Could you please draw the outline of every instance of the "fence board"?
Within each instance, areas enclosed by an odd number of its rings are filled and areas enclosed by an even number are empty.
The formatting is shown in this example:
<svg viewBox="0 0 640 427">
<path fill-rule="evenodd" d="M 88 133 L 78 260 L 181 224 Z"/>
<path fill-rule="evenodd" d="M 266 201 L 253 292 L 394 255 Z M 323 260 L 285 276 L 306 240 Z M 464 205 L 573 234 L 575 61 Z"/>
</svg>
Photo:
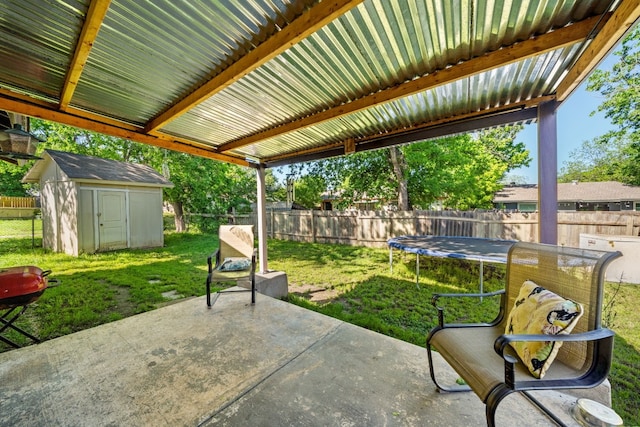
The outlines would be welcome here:
<svg viewBox="0 0 640 427">
<path fill-rule="evenodd" d="M 0 208 L 36 208 L 36 199 L 33 197 L 18 197 L 0 196 Z"/>
<path fill-rule="evenodd" d="M 267 228 L 269 237 L 286 240 L 292 240 L 304 242 L 335 243 L 376 247 L 386 247 L 386 243 L 389 238 L 401 235 L 424 235 L 457 236 L 495 238 L 534 242 L 538 241 L 538 213 L 508 213 L 500 211 L 421 211 L 395 212 L 368 211 L 356 212 L 324 211 L 268 211 L 267 216 Z M 615 212 L 558 212 L 558 244 L 569 246 L 578 247 L 581 233 L 605 235 L 615 235 L 636 236 L 640 235 L 640 212 L 630 211 L 619 211 Z M 238 216 L 234 221 L 239 224 L 253 224 L 257 226 L 257 214 Z"/>
<path fill-rule="evenodd" d="M 0 218 L 32 218 L 38 209 L 36 202 L 36 198 L 32 197 L 18 197 L 0 196 Z"/>
</svg>

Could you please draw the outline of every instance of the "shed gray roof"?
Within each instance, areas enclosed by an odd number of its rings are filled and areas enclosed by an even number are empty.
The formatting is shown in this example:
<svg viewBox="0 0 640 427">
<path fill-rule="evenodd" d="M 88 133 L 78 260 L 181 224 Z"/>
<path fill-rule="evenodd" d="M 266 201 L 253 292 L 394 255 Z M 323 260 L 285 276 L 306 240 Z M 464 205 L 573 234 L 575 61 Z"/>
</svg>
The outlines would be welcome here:
<svg viewBox="0 0 640 427">
<path fill-rule="evenodd" d="M 151 186 L 170 187 L 174 185 L 162 175 L 147 165 L 123 162 L 96 157 L 54 150 L 44 150 L 44 159 L 39 161 L 28 171 L 23 180 L 25 182 L 38 182 L 43 170 L 49 159 L 57 164 L 61 171 L 70 179 L 74 181 L 95 181 L 115 183 L 143 184 Z"/>
<path fill-rule="evenodd" d="M 0 108 L 166 148 L 239 164 L 260 163 L 267 167 L 383 147 L 536 118 L 538 105 L 551 101 L 563 102 L 639 18 L 639 0 L 532 0 L 512 1 L 468 0 L 236 0 L 232 1 L 114 0 L 3 0 L 0 36 Z"/>
<path fill-rule="evenodd" d="M 558 202 L 587 202 L 634 201 L 640 200 L 640 187 L 627 185 L 619 182 L 611 181 L 595 182 L 561 183 L 558 184 Z M 494 203 L 538 202 L 538 185 L 530 184 L 532 185 L 512 186 L 508 186 L 494 195 Z"/>
</svg>

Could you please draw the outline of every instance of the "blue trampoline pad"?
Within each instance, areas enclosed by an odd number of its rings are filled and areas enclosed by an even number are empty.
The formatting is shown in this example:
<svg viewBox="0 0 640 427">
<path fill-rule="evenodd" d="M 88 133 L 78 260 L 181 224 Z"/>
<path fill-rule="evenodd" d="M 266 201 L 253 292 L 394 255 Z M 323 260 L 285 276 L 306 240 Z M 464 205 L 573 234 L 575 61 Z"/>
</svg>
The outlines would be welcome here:
<svg viewBox="0 0 640 427">
<path fill-rule="evenodd" d="M 398 236 L 387 241 L 388 245 L 393 248 L 416 254 L 437 257 L 455 258 L 498 263 L 506 263 L 509 249 L 516 241 L 508 240 L 466 237 L 444 236 Z"/>
</svg>

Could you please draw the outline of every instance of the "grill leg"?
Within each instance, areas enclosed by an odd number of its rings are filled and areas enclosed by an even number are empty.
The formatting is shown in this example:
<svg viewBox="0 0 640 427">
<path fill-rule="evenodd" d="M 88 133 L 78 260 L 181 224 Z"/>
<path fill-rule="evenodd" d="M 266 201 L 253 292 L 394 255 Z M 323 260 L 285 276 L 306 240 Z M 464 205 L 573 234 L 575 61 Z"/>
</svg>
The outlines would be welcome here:
<svg viewBox="0 0 640 427">
<path fill-rule="evenodd" d="M 10 319 L 9 316 L 19 307 L 14 307 L 9 310 L 0 317 L 0 323 L 4 324 L 0 329 L 0 334 L 9 329 L 9 328 L 14 330 L 25 336 L 30 339 L 36 343 L 40 343 L 40 340 L 36 337 L 13 324 L 26 310 L 28 306 L 26 305 L 14 315 Z M 5 337 L 0 336 L 0 340 L 16 348 L 20 347 L 19 345 Z"/>
</svg>

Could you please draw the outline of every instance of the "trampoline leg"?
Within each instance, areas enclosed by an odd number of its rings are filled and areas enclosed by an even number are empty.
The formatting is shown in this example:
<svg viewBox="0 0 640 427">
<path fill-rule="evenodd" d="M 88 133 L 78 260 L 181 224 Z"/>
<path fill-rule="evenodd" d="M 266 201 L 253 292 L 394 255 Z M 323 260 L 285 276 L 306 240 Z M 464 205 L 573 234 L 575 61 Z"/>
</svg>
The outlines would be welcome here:
<svg viewBox="0 0 640 427">
<path fill-rule="evenodd" d="M 480 276 L 479 284 L 480 288 L 480 294 L 484 293 L 483 288 L 483 260 L 480 260 L 480 264 L 479 268 Z M 480 299 L 480 303 L 481 302 L 483 301 L 483 297 L 481 295 Z"/>
<path fill-rule="evenodd" d="M 420 289 L 419 282 L 419 273 L 420 269 L 419 262 L 419 254 L 416 254 L 416 285 L 417 289 Z"/>
</svg>

